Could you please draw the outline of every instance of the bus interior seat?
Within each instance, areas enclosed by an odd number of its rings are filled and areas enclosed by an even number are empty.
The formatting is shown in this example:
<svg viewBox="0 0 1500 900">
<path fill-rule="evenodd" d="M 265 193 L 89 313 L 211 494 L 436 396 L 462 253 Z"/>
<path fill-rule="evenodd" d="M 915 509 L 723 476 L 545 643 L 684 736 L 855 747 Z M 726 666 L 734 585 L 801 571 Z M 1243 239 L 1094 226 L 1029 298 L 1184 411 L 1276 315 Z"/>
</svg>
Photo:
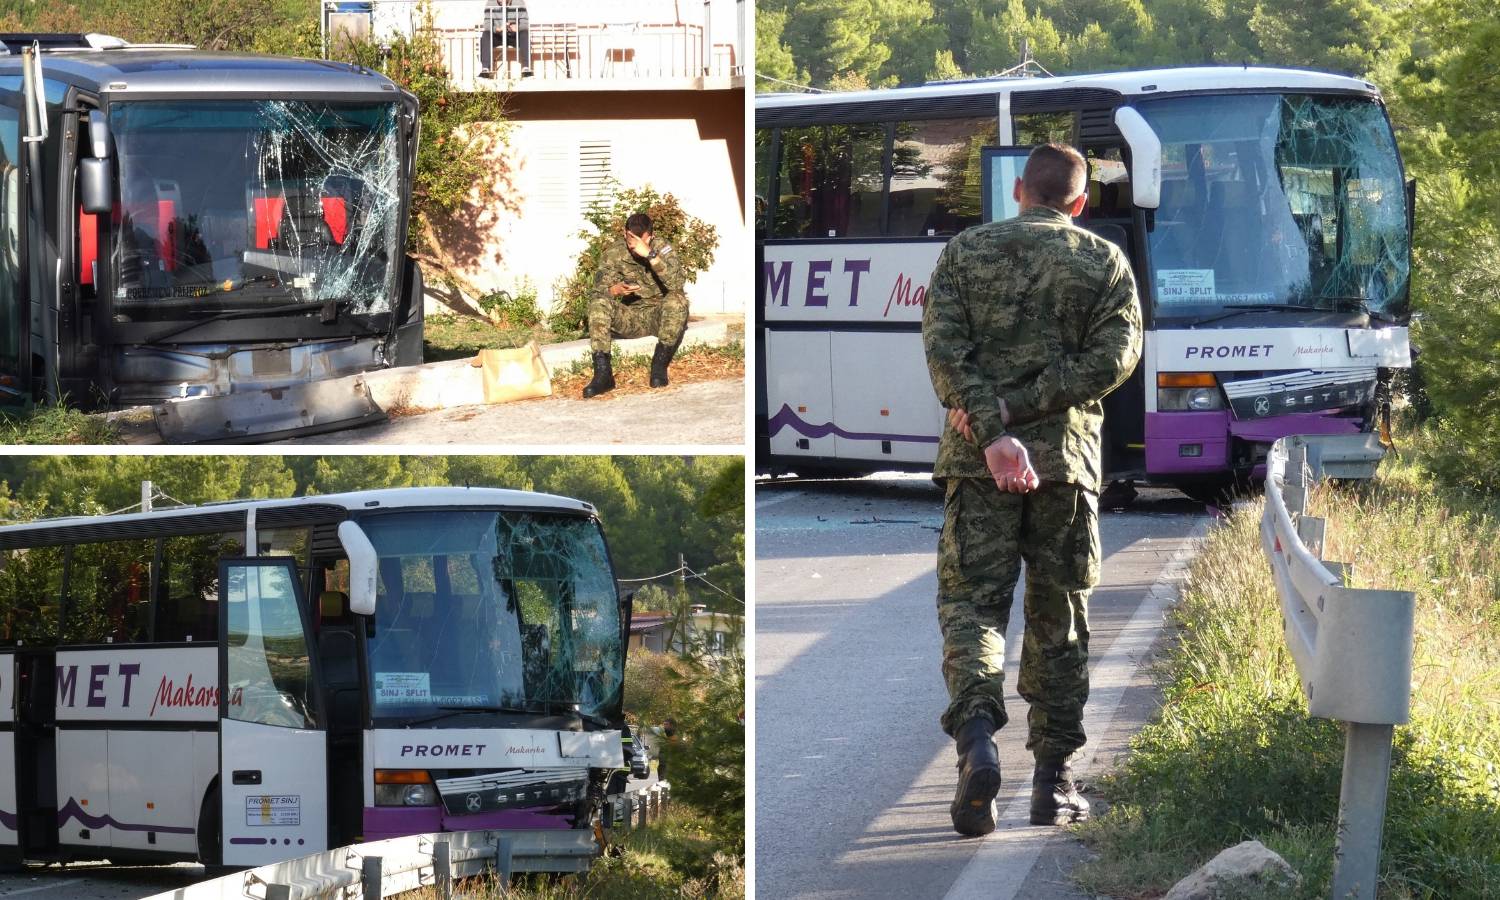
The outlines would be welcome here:
<svg viewBox="0 0 1500 900">
<path fill-rule="evenodd" d="M 1262 233 L 1263 220 L 1260 215 L 1255 185 L 1244 181 L 1217 181 L 1210 185 L 1208 212 L 1202 231 L 1202 247 L 1209 252 L 1205 263 L 1215 269 L 1218 277 L 1229 283 L 1248 281 L 1255 273 L 1249 270 L 1259 258 L 1257 249 L 1265 244 L 1266 235 Z"/>
<path fill-rule="evenodd" d="M 1110 223 L 1088 225 L 1088 230 L 1098 236 L 1113 243 L 1128 255 L 1130 251 L 1127 232 L 1121 225 Z"/>
</svg>

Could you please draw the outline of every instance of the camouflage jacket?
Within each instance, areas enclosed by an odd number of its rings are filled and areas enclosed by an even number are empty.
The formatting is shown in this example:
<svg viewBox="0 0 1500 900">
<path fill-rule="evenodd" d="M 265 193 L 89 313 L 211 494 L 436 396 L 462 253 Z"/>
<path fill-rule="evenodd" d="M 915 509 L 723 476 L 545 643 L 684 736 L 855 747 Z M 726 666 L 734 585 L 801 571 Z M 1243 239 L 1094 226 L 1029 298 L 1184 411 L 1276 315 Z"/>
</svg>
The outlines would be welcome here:
<svg viewBox="0 0 1500 900">
<path fill-rule="evenodd" d="M 653 236 L 651 245 L 658 255 L 649 261 L 633 256 L 622 235 L 606 246 L 600 257 L 595 286 L 595 295 L 608 297 L 610 285 L 621 282 L 638 285 L 636 293 L 621 295 L 618 299 L 627 302 L 638 300 L 658 300 L 669 294 L 682 292 L 685 279 L 682 265 L 676 251 L 659 236 Z"/>
<path fill-rule="evenodd" d="M 1100 490 L 1102 398 L 1129 377 L 1141 354 L 1142 319 L 1134 280 L 1125 254 L 1112 243 L 1072 224 L 1066 213 L 1035 206 L 1016 218 L 969 228 L 950 241 L 941 255 L 927 291 L 922 334 L 931 379 L 942 406 L 967 410 L 977 443 L 970 442 L 945 423 L 933 477 L 989 477 L 980 449 L 1009 432 L 1025 446 L 1041 479 Z M 1002 423 L 999 402 L 1003 398 L 1010 416 L 1009 428 Z"/>
</svg>

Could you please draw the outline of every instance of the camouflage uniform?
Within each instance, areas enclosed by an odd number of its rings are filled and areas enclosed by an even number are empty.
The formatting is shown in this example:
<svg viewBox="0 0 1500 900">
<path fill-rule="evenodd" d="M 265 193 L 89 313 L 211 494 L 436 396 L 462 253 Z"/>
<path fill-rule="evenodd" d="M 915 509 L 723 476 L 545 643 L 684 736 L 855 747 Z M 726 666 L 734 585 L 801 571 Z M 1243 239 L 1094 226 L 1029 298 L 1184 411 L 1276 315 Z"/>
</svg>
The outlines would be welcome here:
<svg viewBox="0 0 1500 900">
<path fill-rule="evenodd" d="M 1111 243 L 1073 225 L 1065 213 L 1038 206 L 1013 219 L 969 228 L 947 244 L 931 279 L 924 312 L 923 335 L 931 378 L 942 405 L 967 411 L 977 444 L 946 425 L 933 476 L 945 489 L 945 521 L 938 549 L 939 621 L 944 637 L 944 673 L 951 700 L 940 722 L 950 736 L 975 715 L 988 715 L 998 727 L 1007 722 L 1002 699 L 1004 638 L 1022 559 L 1026 560 L 1025 631 L 1017 692 L 1030 704 L 1028 748 L 1040 759 L 1063 759 L 1083 745 L 1082 712 L 1087 696 L 1087 597 L 1099 578 L 1098 497 L 1101 481 L 1102 398 L 1126 379 L 1140 356 L 1142 325 L 1135 284 L 1125 255 Z M 1042 485 L 1030 494 L 1003 493 L 993 483 L 980 449 L 1008 432 L 1025 446 Z M 998 401 L 1003 398 L 1011 418 L 1009 430 L 1003 425 Z"/>
<path fill-rule="evenodd" d="M 654 334 L 662 346 L 675 348 L 681 341 L 687 325 L 689 305 L 683 289 L 685 278 L 680 260 L 673 248 L 658 236 L 653 236 L 651 246 L 658 253 L 652 260 L 644 260 L 632 255 L 622 235 L 603 251 L 599 263 L 594 294 L 589 306 L 589 333 L 592 352 L 609 353 L 613 338 L 636 338 Z M 609 287 L 620 282 L 637 285 L 639 289 L 632 294 L 611 297 Z"/>
</svg>

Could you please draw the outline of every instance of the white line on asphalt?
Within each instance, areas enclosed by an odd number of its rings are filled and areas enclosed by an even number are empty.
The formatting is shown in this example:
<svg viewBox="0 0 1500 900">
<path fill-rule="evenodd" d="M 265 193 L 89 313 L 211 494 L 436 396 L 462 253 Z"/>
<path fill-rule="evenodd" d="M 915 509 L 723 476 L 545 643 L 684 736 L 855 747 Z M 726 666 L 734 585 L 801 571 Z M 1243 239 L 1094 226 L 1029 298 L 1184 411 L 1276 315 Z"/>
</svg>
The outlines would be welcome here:
<svg viewBox="0 0 1500 900">
<path fill-rule="evenodd" d="M 1090 670 L 1090 700 L 1084 711 L 1084 730 L 1095 737 L 1074 762 L 1075 771 L 1083 775 L 1095 764 L 1098 739 L 1106 734 L 1134 672 L 1145 660 L 1163 624 L 1165 611 L 1176 600 L 1178 584 L 1212 521 L 1201 521 L 1188 537 L 1188 544 L 1173 554 L 1127 624 L 1121 630 L 1106 653 Z M 997 821 L 997 830 L 983 840 L 945 896 L 945 900 L 968 900 L 973 897 L 988 900 L 1012 900 L 1016 898 L 1047 840 L 1060 832 L 1054 827 L 1029 825 L 1030 790 L 1029 779 L 1024 779 L 1003 799 L 1004 809 Z"/>
<path fill-rule="evenodd" d="M 757 511 L 795 499 L 806 497 L 806 491 L 800 490 L 789 490 L 767 496 L 758 491 L 756 496 L 755 507 Z"/>
<path fill-rule="evenodd" d="M 18 890 L 0 893 L 0 897 L 10 897 L 39 892 L 53 890 L 81 883 L 86 879 L 78 878 L 47 884 L 25 888 Z"/>
</svg>

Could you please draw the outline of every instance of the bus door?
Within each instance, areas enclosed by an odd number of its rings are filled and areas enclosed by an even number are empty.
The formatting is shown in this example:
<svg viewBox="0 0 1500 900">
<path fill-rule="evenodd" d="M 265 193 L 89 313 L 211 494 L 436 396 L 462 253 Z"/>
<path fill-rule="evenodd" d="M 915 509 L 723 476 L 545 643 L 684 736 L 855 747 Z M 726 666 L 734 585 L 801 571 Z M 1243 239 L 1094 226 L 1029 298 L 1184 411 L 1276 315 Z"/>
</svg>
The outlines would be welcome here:
<svg viewBox="0 0 1500 900">
<path fill-rule="evenodd" d="M 23 95 L 19 90 L 0 90 L 0 408 L 26 405 L 29 400 L 29 367 L 23 364 L 28 354 L 29 338 L 32 327 L 27 287 L 29 282 L 26 242 L 26 225 L 29 207 L 23 170 L 25 154 L 21 137 L 24 130 Z"/>
<path fill-rule="evenodd" d="M 306 607 L 293 559 L 279 557 L 221 561 L 219 586 L 223 636 L 220 646 L 220 775 L 222 862 L 226 865 L 255 866 L 324 850 L 327 846 L 327 806 L 326 733 L 318 726 L 313 701 L 315 686 L 309 648 Z"/>
<path fill-rule="evenodd" d="M 0 665 L 0 678 L 14 678 L 14 731 L 8 736 L 14 771 L 13 804 L 5 805 L 7 797 L 0 796 L 0 807 L 6 812 L 15 811 L 15 826 L 22 857 L 47 857 L 57 852 L 59 838 L 57 784 L 55 711 L 56 701 L 56 664 L 54 651 L 22 648 L 5 659 L 15 665 Z M 0 689 L 9 695 L 12 685 L 0 684 Z"/>
</svg>

